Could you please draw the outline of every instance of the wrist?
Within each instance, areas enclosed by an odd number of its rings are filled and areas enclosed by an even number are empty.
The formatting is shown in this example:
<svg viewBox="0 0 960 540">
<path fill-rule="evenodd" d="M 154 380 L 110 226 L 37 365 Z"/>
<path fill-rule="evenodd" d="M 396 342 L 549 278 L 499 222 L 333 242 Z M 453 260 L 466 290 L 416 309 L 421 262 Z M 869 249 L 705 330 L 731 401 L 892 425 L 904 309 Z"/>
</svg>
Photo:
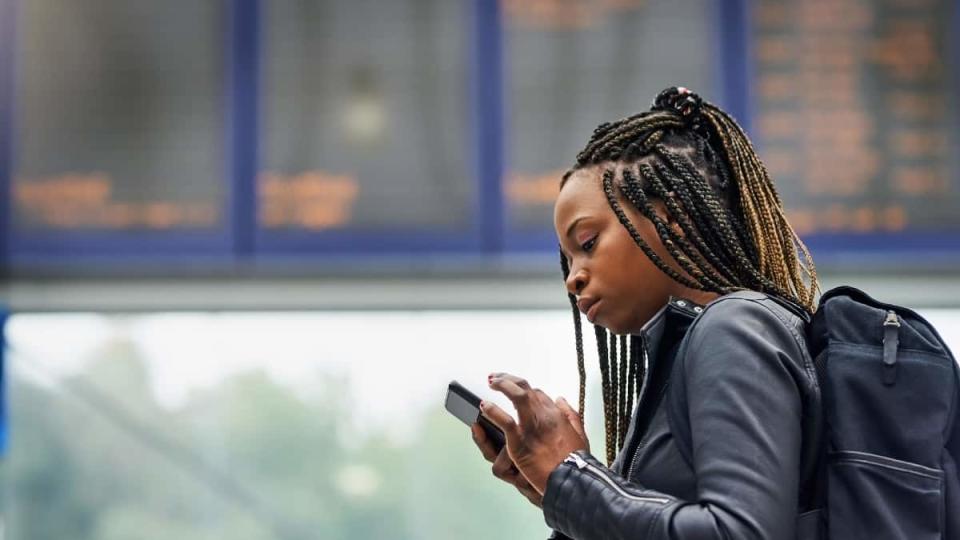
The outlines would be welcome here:
<svg viewBox="0 0 960 540">
<path fill-rule="evenodd" d="M 562 467 L 565 461 L 571 461 L 571 456 L 576 450 L 564 455 L 551 467 L 543 471 L 539 476 L 534 486 L 541 495 L 545 495 L 551 477 L 556 471 Z"/>
<path fill-rule="evenodd" d="M 570 516 L 566 510 L 570 493 L 568 488 L 564 486 L 577 469 L 577 465 L 573 457 L 578 451 L 574 451 L 569 454 L 548 474 L 541 503 L 547 525 L 559 531 L 564 529 Z M 579 455 L 577 459 L 583 459 Z"/>
</svg>

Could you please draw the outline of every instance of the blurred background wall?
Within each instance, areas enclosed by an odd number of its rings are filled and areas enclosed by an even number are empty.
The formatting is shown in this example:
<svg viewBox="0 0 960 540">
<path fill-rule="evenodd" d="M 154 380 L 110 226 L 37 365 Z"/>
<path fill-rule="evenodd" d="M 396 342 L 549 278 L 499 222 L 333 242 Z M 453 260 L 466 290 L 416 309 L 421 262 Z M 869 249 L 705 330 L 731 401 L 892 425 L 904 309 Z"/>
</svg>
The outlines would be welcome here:
<svg viewBox="0 0 960 540">
<path fill-rule="evenodd" d="M 778 185 L 792 222 L 812 249 L 826 287 L 849 282 L 881 299 L 917 307 L 960 349 L 960 164 L 957 156 L 960 1 L 939 0 L 0 0 L 0 305 L 8 313 L 4 405 L 7 422 L 0 471 L 3 535 L 12 538 L 482 538 L 495 515 L 506 539 L 547 536 L 540 511 L 492 476 L 461 425 L 441 409 L 447 381 L 454 378 L 480 391 L 489 371 L 514 371 L 554 395 L 576 400 L 577 382 L 570 313 L 560 276 L 551 216 L 559 178 L 598 124 L 644 110 L 662 87 L 686 85 L 732 113 L 748 131 Z M 588 372 L 588 425 L 597 455 L 604 455 L 598 371 Z"/>
</svg>

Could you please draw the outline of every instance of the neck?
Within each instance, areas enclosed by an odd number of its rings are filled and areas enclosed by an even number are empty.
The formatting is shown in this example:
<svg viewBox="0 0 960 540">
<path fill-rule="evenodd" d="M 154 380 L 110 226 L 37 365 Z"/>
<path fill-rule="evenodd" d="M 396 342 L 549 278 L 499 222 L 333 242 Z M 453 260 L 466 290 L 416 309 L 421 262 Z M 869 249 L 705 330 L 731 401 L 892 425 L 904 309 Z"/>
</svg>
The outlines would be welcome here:
<svg viewBox="0 0 960 540">
<path fill-rule="evenodd" d="M 705 291 L 684 287 L 674 295 L 676 296 L 685 298 L 699 305 L 705 305 L 717 298 L 721 296 L 719 293 Z"/>
</svg>

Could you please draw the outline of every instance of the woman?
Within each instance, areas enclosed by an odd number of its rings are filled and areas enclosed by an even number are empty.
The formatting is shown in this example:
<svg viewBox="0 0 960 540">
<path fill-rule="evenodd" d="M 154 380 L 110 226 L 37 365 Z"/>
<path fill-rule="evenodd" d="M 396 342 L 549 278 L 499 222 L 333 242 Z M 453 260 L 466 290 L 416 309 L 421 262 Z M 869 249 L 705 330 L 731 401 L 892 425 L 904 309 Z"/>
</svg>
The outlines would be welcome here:
<svg viewBox="0 0 960 540">
<path fill-rule="evenodd" d="M 581 387 L 578 413 L 562 397 L 555 401 L 514 374 L 497 373 L 490 376 L 490 387 L 505 394 L 517 408 L 518 422 L 495 404 L 483 402 L 482 413 L 505 432 L 507 446 L 497 455 L 476 424 L 472 433 L 485 458 L 493 462 L 494 475 L 512 484 L 542 511 L 556 538 L 595 539 L 787 539 L 812 537 L 819 515 L 808 511 L 814 468 L 813 443 L 801 434 L 819 421 L 814 372 L 804 338 L 804 324 L 814 309 L 818 283 L 810 255 L 787 221 L 771 180 L 742 129 L 727 114 L 684 88 L 664 89 L 649 111 L 599 126 L 562 181 L 554 213 L 564 279 L 573 308 Z M 593 456 L 582 425 L 585 391 L 580 311 L 595 325 L 601 367 L 608 465 Z M 640 387 L 636 409 L 632 397 Z"/>
</svg>

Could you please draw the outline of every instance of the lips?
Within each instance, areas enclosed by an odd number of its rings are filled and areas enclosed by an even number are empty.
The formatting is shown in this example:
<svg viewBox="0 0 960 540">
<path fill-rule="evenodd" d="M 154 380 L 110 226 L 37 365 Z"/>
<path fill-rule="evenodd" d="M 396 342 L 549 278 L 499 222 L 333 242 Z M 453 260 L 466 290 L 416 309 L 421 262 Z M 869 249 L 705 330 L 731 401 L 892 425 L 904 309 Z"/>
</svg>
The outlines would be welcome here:
<svg viewBox="0 0 960 540">
<path fill-rule="evenodd" d="M 585 314 L 590 322 L 593 322 L 594 309 L 597 304 L 600 300 L 599 298 L 584 297 L 578 300 L 577 305 L 581 312 Z"/>
</svg>

